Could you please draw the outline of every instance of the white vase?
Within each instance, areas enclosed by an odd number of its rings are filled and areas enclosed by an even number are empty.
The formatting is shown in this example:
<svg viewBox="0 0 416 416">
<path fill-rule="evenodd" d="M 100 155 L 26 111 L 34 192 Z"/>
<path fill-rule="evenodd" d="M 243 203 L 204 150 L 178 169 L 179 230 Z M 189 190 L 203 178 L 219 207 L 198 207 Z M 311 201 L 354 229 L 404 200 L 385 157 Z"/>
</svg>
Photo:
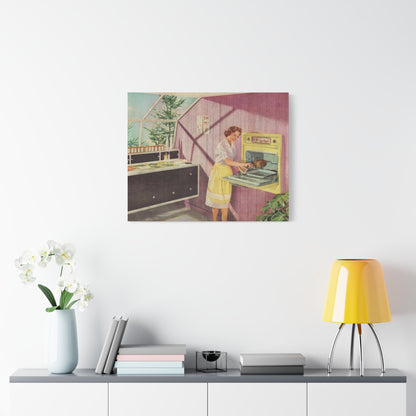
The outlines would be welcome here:
<svg viewBox="0 0 416 416">
<path fill-rule="evenodd" d="M 75 369 L 78 363 L 78 352 L 77 333 L 75 312 L 72 308 L 68 310 L 58 310 L 48 313 L 49 317 L 49 330 L 47 358 L 47 367 L 50 372 L 59 374 L 70 373 Z"/>
</svg>

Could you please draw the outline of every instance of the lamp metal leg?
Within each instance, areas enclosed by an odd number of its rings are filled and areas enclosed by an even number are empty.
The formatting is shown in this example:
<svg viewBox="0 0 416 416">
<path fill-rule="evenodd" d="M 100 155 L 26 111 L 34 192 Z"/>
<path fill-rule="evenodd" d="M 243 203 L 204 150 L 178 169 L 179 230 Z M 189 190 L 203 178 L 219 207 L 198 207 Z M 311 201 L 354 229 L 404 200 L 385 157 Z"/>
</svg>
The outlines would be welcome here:
<svg viewBox="0 0 416 416">
<path fill-rule="evenodd" d="M 362 335 L 362 331 L 361 324 L 357 324 L 358 331 L 359 337 L 360 358 L 360 376 L 362 376 L 364 375 L 363 358 L 363 352 Z"/>
<path fill-rule="evenodd" d="M 373 324 L 369 323 L 371 324 L 368 324 L 376 340 L 377 345 L 379 350 L 381 362 L 381 367 L 382 373 L 385 373 L 385 367 L 384 358 L 380 342 L 378 337 L 373 326 Z"/>
<path fill-rule="evenodd" d="M 350 370 L 353 370 L 354 366 L 353 364 L 354 352 L 354 343 L 355 329 L 355 325 L 357 324 L 352 324 L 351 338 L 350 355 Z"/>
<path fill-rule="evenodd" d="M 341 323 L 335 336 L 332 344 L 328 360 L 328 373 L 329 375 L 332 371 L 332 363 L 334 351 L 335 346 L 339 335 L 344 325 L 344 323 Z"/>
</svg>

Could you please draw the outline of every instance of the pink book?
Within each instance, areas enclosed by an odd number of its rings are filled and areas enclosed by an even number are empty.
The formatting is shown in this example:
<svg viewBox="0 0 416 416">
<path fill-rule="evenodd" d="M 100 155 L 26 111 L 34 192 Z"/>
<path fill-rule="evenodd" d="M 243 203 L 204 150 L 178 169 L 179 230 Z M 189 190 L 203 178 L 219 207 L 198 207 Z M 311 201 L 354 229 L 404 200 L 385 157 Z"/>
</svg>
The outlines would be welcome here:
<svg viewBox="0 0 416 416">
<path fill-rule="evenodd" d="M 185 355 L 117 355 L 117 361 L 184 361 L 185 359 Z"/>
</svg>

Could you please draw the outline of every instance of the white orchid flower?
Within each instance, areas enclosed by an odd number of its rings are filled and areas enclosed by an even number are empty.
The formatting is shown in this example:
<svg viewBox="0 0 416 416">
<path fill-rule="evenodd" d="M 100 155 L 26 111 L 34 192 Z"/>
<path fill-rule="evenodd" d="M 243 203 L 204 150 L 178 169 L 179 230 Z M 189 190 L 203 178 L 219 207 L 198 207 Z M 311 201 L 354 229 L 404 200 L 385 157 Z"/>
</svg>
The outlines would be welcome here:
<svg viewBox="0 0 416 416">
<path fill-rule="evenodd" d="M 84 300 L 80 300 L 82 301 L 78 302 L 78 308 L 81 312 L 85 310 L 88 306 L 88 302 Z"/>
<path fill-rule="evenodd" d="M 71 293 L 75 293 L 78 289 L 78 285 L 79 285 L 77 281 L 76 280 L 72 280 L 70 281 L 66 281 L 64 282 L 65 286 L 65 290 Z"/>
<path fill-rule="evenodd" d="M 91 292 L 87 292 L 89 293 L 83 297 L 83 300 L 89 302 L 94 298 L 94 296 Z"/>
<path fill-rule="evenodd" d="M 22 271 L 19 275 L 19 277 L 24 284 L 27 284 L 35 281 L 36 279 L 33 275 L 33 270 L 32 266 L 28 264 L 26 268 L 27 269 L 21 269 Z"/>
<path fill-rule="evenodd" d="M 74 260 L 70 261 L 69 261 L 62 264 L 64 267 L 64 271 L 70 273 L 68 274 L 72 274 L 73 273 L 77 266 L 77 262 Z"/>
<path fill-rule="evenodd" d="M 23 261 L 22 257 L 20 257 L 15 260 L 15 266 L 20 270 L 26 270 L 26 269 L 28 266 L 28 264 L 23 262 Z"/>
<path fill-rule="evenodd" d="M 80 283 L 77 293 L 78 296 L 83 297 L 89 292 L 88 286 L 86 285 L 81 285 Z"/>
<path fill-rule="evenodd" d="M 61 247 L 56 241 L 52 240 L 48 240 L 47 243 L 47 245 L 51 254 L 56 254 L 56 251 L 60 251 L 61 249 Z"/>
<path fill-rule="evenodd" d="M 62 245 L 52 240 L 48 240 L 46 245 L 42 247 L 41 251 L 29 250 L 25 251 L 20 257 L 15 260 L 15 265 L 19 272 L 19 277 L 23 284 L 33 283 L 36 279 L 34 275 L 34 270 L 35 266 L 46 267 L 54 255 L 56 262 L 60 267 L 59 277 L 57 283 L 57 287 L 54 291 L 63 303 L 63 308 L 67 308 L 70 305 L 76 304 L 80 311 L 84 310 L 88 307 L 89 303 L 93 298 L 93 294 L 89 290 L 88 286 L 80 284 L 77 280 L 64 278 L 62 276 L 63 271 L 72 273 L 77 265 L 74 259 L 75 250 L 73 246 L 69 244 Z M 52 301 L 47 290 L 41 286 L 39 287 L 52 304 Z M 66 296 L 64 291 L 71 293 L 74 296 Z M 47 308 L 48 311 L 54 308 Z M 68 299 L 70 297 L 74 300 Z"/>
<path fill-rule="evenodd" d="M 49 262 L 50 262 L 51 258 L 51 250 L 49 246 L 47 245 L 41 249 L 39 253 L 40 259 L 38 265 L 42 267 L 46 267 Z"/>
<path fill-rule="evenodd" d="M 36 264 L 40 261 L 40 257 L 38 253 L 34 250 L 28 250 L 24 252 L 20 259 L 21 259 L 21 262 L 25 264 L 32 264 L 32 265 Z"/>
<path fill-rule="evenodd" d="M 23 284 L 24 283 L 26 285 L 34 282 L 36 279 L 33 275 L 29 274 L 29 275 L 22 273 L 19 276 Z"/>
<path fill-rule="evenodd" d="M 92 292 L 89 291 L 83 295 L 82 298 L 84 300 L 88 302 L 92 300 L 94 298 L 94 294 L 93 296 Z"/>
<path fill-rule="evenodd" d="M 63 246 L 55 249 L 55 257 L 57 264 L 62 265 L 66 263 L 70 263 L 75 253 L 75 250 L 73 246 L 69 244 L 64 244 Z"/>
<path fill-rule="evenodd" d="M 32 265 L 28 264 L 24 265 L 26 266 L 25 268 L 21 268 L 21 272 L 22 271 L 19 276 L 33 276 L 33 272 L 34 268 Z"/>
</svg>

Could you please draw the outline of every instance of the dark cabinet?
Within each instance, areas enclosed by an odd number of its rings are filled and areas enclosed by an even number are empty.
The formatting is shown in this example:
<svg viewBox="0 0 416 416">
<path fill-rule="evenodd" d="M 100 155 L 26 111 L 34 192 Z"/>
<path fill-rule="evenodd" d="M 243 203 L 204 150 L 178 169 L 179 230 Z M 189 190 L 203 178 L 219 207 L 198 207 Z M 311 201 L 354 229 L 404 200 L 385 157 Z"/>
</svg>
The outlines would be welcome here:
<svg viewBox="0 0 416 416">
<path fill-rule="evenodd" d="M 165 157 L 169 159 L 179 159 L 179 150 L 167 150 L 169 151 L 164 151 L 144 153 L 128 154 L 128 164 L 145 163 L 157 161 L 166 159 Z"/>
<path fill-rule="evenodd" d="M 135 154 L 131 154 L 131 159 L 130 163 L 132 164 L 150 162 L 156 161 L 160 160 L 160 155 L 159 151 L 154 153 L 147 153 Z"/>
<path fill-rule="evenodd" d="M 128 211 L 132 211 L 172 202 L 179 200 L 198 196 L 199 171 L 197 166 L 189 166 L 191 167 L 180 168 L 140 174 L 128 176 Z"/>
</svg>

